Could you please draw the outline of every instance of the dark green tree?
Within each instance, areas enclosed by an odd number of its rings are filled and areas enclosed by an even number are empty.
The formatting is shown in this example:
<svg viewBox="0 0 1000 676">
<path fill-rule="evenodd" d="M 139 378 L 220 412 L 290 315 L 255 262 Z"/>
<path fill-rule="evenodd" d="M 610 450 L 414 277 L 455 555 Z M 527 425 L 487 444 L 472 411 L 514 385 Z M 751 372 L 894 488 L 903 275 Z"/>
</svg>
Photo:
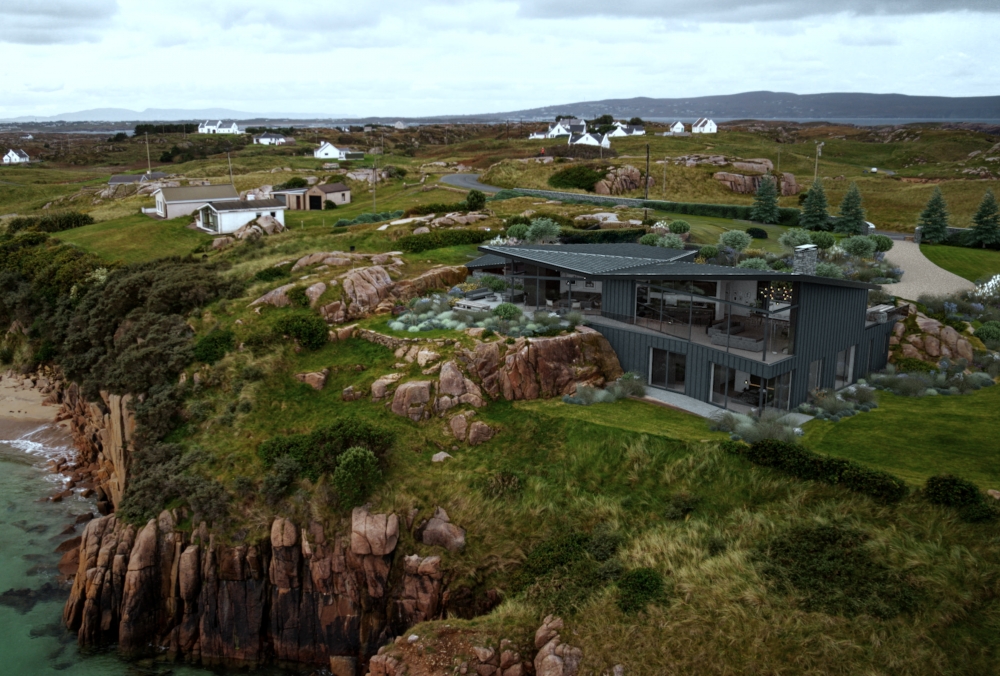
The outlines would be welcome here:
<svg viewBox="0 0 1000 676">
<path fill-rule="evenodd" d="M 835 230 L 839 233 L 850 235 L 861 235 L 866 234 L 866 216 L 862 202 L 862 195 L 856 183 L 852 182 L 839 208 L 839 217 L 836 222 Z"/>
<path fill-rule="evenodd" d="M 808 230 L 829 230 L 830 226 L 828 214 L 828 203 L 821 180 L 817 179 L 809 190 L 803 203 L 803 212 L 798 225 Z"/>
<path fill-rule="evenodd" d="M 945 200 L 939 187 L 935 187 L 933 194 L 920 215 L 917 224 L 921 229 L 922 240 L 932 243 L 940 243 L 946 241 L 948 236 L 948 221 L 949 217 Z"/>
<path fill-rule="evenodd" d="M 992 190 L 987 190 L 973 218 L 973 226 L 968 235 L 970 245 L 979 245 L 985 248 L 1000 245 L 1000 207 Z"/>
<path fill-rule="evenodd" d="M 486 197 L 484 193 L 478 190 L 473 189 L 468 194 L 466 200 L 466 205 L 469 210 L 476 211 L 483 209 L 486 203 Z"/>
<path fill-rule="evenodd" d="M 750 221 L 768 224 L 777 224 L 780 219 L 776 182 L 773 176 L 764 176 L 761 180 L 755 195 L 753 206 L 750 213 Z"/>
<path fill-rule="evenodd" d="M 645 124 L 642 118 L 638 117 L 632 117 L 628 122 L 629 125 L 634 126 L 642 126 Z"/>
</svg>

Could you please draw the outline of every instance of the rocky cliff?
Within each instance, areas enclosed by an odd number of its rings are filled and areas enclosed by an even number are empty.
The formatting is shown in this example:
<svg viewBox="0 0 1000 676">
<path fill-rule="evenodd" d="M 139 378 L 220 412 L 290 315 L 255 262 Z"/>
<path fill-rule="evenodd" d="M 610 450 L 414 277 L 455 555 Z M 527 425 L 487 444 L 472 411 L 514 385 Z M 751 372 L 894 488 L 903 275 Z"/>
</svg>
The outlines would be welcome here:
<svg viewBox="0 0 1000 676">
<path fill-rule="evenodd" d="M 163 650 L 176 658 L 204 665 L 251 666 L 273 661 L 321 665 L 337 675 L 350 676 L 364 672 L 369 658 L 392 638 L 414 624 L 439 617 L 443 611 L 443 575 L 439 557 L 396 557 L 400 523 L 396 514 L 370 514 L 366 508 L 356 508 L 348 534 L 329 534 L 323 524 L 313 522 L 301 527 L 282 517 L 273 520 L 269 539 L 251 544 L 222 545 L 202 525 L 191 534 L 177 529 L 177 515 L 166 511 L 142 527 L 125 524 L 112 515 L 90 521 L 82 537 L 79 567 L 63 614 L 66 625 L 78 634 L 79 644 L 91 646 L 114 643 L 125 657 Z"/>
</svg>

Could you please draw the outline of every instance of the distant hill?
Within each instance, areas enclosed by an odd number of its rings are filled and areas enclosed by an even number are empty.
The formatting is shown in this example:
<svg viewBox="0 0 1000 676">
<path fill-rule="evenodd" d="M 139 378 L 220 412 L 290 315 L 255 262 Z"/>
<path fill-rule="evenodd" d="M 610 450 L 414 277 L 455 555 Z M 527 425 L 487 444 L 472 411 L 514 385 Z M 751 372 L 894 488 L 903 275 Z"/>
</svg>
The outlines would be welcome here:
<svg viewBox="0 0 1000 676">
<path fill-rule="evenodd" d="M 570 114 L 590 118 L 607 113 L 617 117 L 672 118 L 688 119 L 705 116 L 726 119 L 777 119 L 782 120 L 837 119 L 897 119 L 959 121 L 1000 120 L 1000 96 L 978 97 L 954 97 L 911 96 L 896 94 L 834 93 L 802 95 L 779 92 L 758 91 L 737 94 L 673 99 L 642 97 L 581 102 L 501 113 L 492 117 L 548 119 L 560 114 Z"/>
<path fill-rule="evenodd" d="M 290 115 L 284 114 L 266 115 L 222 108 L 214 108 L 193 110 L 179 109 L 161 109 L 151 108 L 141 111 L 118 108 L 99 108 L 48 116 L 24 116 L 0 121 L 17 123 L 34 122 L 88 122 L 92 121 L 111 122 L 159 122 L 201 120 L 250 120 L 267 119 L 277 117 L 291 119 L 315 119 L 317 115 Z"/>
</svg>

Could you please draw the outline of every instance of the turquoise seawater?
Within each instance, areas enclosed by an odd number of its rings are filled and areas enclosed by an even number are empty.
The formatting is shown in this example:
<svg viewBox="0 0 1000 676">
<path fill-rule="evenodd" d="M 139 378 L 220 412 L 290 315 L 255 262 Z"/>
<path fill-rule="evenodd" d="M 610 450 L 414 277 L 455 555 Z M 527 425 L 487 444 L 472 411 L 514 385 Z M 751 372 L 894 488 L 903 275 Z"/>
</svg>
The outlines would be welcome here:
<svg viewBox="0 0 1000 676">
<path fill-rule="evenodd" d="M 61 541 L 82 533 L 83 525 L 76 526 L 74 533 L 61 534 L 81 514 L 94 511 L 93 502 L 75 495 L 55 504 L 45 499 L 61 489 L 63 478 L 46 471 L 48 459 L 62 455 L 69 457 L 70 451 L 61 435 L 46 427 L 33 428 L 0 423 L 0 676 L 205 676 L 219 672 L 147 660 L 131 663 L 121 660 L 112 652 L 84 654 L 77 647 L 75 635 L 65 630 L 61 623 L 61 612 L 70 587 L 60 582 L 56 565 L 62 555 L 54 551 Z M 33 590 L 33 598 L 24 601 L 25 590 Z M 271 669 L 254 673 L 277 673 Z"/>
</svg>

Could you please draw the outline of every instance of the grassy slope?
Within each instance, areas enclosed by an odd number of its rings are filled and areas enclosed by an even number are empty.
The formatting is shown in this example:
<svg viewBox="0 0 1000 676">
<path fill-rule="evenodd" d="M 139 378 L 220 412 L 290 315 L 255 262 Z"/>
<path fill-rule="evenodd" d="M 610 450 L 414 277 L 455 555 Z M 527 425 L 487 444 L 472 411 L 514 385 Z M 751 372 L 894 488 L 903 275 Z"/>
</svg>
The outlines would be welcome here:
<svg viewBox="0 0 1000 676">
<path fill-rule="evenodd" d="M 836 456 L 854 459 L 894 473 L 915 484 L 937 474 L 952 473 L 977 482 L 984 489 L 1000 487 L 1000 455 L 996 443 L 995 412 L 1000 404 L 1000 387 L 992 387 L 961 396 L 905 398 L 886 393 L 880 394 L 880 407 L 868 414 L 851 417 L 840 422 L 812 421 L 806 427 L 805 443 L 815 450 Z"/>
<path fill-rule="evenodd" d="M 927 258 L 939 266 L 973 282 L 984 281 L 1000 273 L 1000 251 L 937 245 L 921 244 L 921 251 Z"/>
<path fill-rule="evenodd" d="M 188 255 L 211 237 L 206 234 L 187 228 L 190 218 L 184 217 L 167 221 L 160 221 L 144 215 L 134 215 L 62 232 L 58 235 L 59 239 L 101 256 L 109 261 L 140 262 L 162 257 Z"/>
</svg>

